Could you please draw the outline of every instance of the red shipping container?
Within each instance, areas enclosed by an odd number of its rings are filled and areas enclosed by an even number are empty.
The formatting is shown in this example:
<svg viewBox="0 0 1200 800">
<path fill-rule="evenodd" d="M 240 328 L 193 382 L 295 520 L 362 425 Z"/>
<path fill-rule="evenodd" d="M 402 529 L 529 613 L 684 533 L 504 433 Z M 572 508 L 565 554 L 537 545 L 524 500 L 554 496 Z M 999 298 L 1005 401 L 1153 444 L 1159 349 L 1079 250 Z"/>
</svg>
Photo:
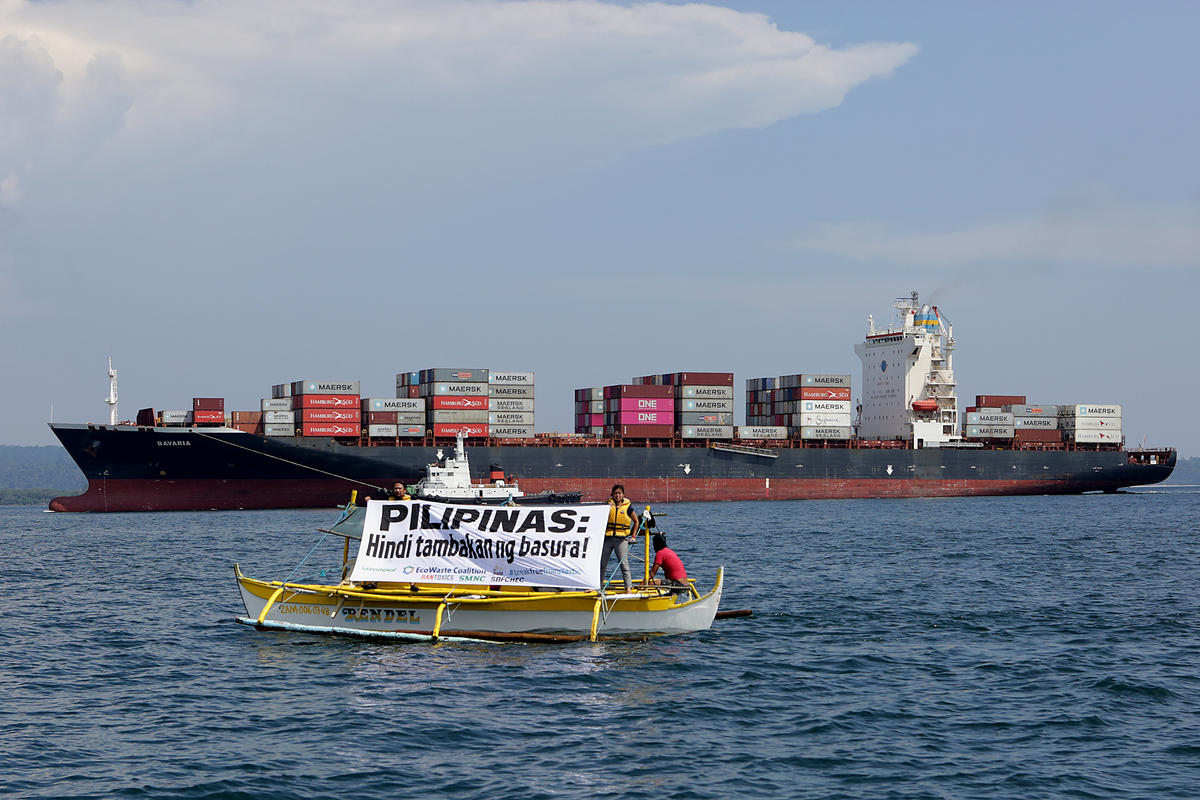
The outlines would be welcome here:
<svg viewBox="0 0 1200 800">
<path fill-rule="evenodd" d="M 1062 430 L 1016 429 L 1014 432 L 1014 441 L 1019 443 L 1024 442 L 1036 442 L 1041 443 L 1058 442 L 1062 442 Z"/>
<path fill-rule="evenodd" d="M 999 407 L 1005 405 L 1023 405 L 1027 403 L 1026 396 L 1008 395 L 976 395 L 976 407 Z"/>
<path fill-rule="evenodd" d="M 238 430 L 248 433 L 258 434 L 262 434 L 264 430 L 262 424 L 250 423 L 234 423 L 233 427 Z"/>
<path fill-rule="evenodd" d="M 311 395 L 292 395 L 292 406 L 294 410 L 303 409 L 336 408 L 359 409 L 360 395 L 345 395 L 313 394 Z"/>
<path fill-rule="evenodd" d="M 603 426 L 604 422 L 604 414 L 598 413 L 592 413 L 588 414 L 576 414 L 576 427 L 584 427 Z"/>
<path fill-rule="evenodd" d="M 476 396 L 453 396 L 443 395 L 428 398 L 428 409 L 433 410 L 489 410 L 489 398 Z"/>
<path fill-rule="evenodd" d="M 851 400 L 851 388 L 834 388 L 800 387 L 800 399 L 806 399 L 836 401 L 847 401 Z"/>
<path fill-rule="evenodd" d="M 209 411 L 213 410 L 224 411 L 224 398 L 193 398 L 193 410 L 202 410 Z"/>
<path fill-rule="evenodd" d="M 396 424 L 397 416 L 397 412 L 391 411 L 371 411 L 366 414 L 368 424 Z"/>
<path fill-rule="evenodd" d="M 305 436 L 316 436 L 359 437 L 361 432 L 361 426 L 357 423 L 337 423 L 305 422 L 300 424 L 301 434 Z"/>
<path fill-rule="evenodd" d="M 671 438 L 675 435 L 673 425 L 635 425 L 608 426 L 605 432 L 618 435 L 624 438 Z"/>
<path fill-rule="evenodd" d="M 734 382 L 734 373 L 696 372 L 682 372 L 674 374 L 674 384 L 679 385 L 723 385 L 732 386 Z"/>
<path fill-rule="evenodd" d="M 232 422 L 235 426 L 241 424 L 251 424 L 261 422 L 262 416 L 262 412 L 238 411 L 233 411 L 231 414 Z"/>
<path fill-rule="evenodd" d="M 361 420 L 361 413 L 356 409 L 345 410 L 341 409 L 327 409 L 316 408 L 314 409 L 302 409 L 295 412 L 297 422 L 328 422 L 351 423 L 358 424 Z"/>
<path fill-rule="evenodd" d="M 625 397 L 674 398 L 674 387 L 670 386 L 646 385 L 614 385 L 604 387 L 604 399 Z"/>
<path fill-rule="evenodd" d="M 192 412 L 193 414 L 193 423 L 223 423 L 225 419 L 223 410 L 196 410 Z"/>
<path fill-rule="evenodd" d="M 420 385 L 411 385 L 407 387 L 407 397 L 411 399 L 420 397 Z"/>
<path fill-rule="evenodd" d="M 470 438 L 487 437 L 489 434 L 489 426 L 486 424 L 474 423 L 435 423 L 433 427 L 435 437 L 455 437 L 460 431 L 466 437 Z"/>
</svg>

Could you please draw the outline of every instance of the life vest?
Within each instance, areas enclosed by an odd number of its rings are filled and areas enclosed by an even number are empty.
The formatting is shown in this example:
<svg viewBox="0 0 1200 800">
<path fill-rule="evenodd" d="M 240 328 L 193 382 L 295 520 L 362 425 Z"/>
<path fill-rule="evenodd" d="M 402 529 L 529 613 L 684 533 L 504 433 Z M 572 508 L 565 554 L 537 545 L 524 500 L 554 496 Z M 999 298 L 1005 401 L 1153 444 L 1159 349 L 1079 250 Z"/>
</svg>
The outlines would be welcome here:
<svg viewBox="0 0 1200 800">
<path fill-rule="evenodd" d="M 609 499 L 610 508 L 606 530 L 606 535 L 612 535 L 624 537 L 629 535 L 632 527 L 632 519 L 629 513 L 631 501 L 625 498 L 619 506 Z"/>
</svg>

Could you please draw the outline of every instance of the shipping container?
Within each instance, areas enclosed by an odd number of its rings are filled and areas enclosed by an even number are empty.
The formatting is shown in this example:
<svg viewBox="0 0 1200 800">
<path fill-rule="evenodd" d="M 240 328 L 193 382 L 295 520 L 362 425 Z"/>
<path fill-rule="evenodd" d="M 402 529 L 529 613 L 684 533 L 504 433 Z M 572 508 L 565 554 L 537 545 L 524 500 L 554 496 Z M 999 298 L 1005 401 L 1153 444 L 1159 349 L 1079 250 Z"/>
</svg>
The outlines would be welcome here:
<svg viewBox="0 0 1200 800">
<path fill-rule="evenodd" d="M 383 411 L 402 412 L 425 411 L 425 404 L 422 398 L 401 398 L 363 398 L 360 403 L 363 411 Z"/>
<path fill-rule="evenodd" d="M 679 397 L 687 399 L 733 399 L 733 387 L 730 385 L 689 385 L 680 387 Z"/>
<path fill-rule="evenodd" d="M 489 434 L 489 426 L 485 423 L 435 423 L 433 427 L 434 437 L 455 437 L 459 432 L 468 438 L 486 438 Z M 468 412 L 434 412 L 438 413 L 470 413 Z"/>
<path fill-rule="evenodd" d="M 687 412 L 703 412 L 734 413 L 734 400 L 730 399 L 685 399 L 680 401 L 680 410 Z"/>
<path fill-rule="evenodd" d="M 243 424 L 256 424 L 261 422 L 263 415 L 261 411 L 233 411 L 230 416 L 232 424 L 236 425 Z"/>
<path fill-rule="evenodd" d="M 184 410 L 165 410 L 158 413 L 163 424 L 174 425 L 190 424 L 192 412 Z"/>
<path fill-rule="evenodd" d="M 364 420 L 369 426 L 390 425 L 394 428 L 397 422 L 397 412 L 393 411 L 368 411 L 362 415 Z"/>
<path fill-rule="evenodd" d="M 489 409 L 489 397 L 451 396 L 436 396 L 429 398 L 428 410 L 481 410 L 485 411 Z"/>
<path fill-rule="evenodd" d="M 834 387 L 851 388 L 851 376 L 848 374 L 803 374 L 799 385 L 803 387 Z"/>
<path fill-rule="evenodd" d="M 673 425 L 674 419 L 674 413 L 670 411 L 629 411 L 625 412 L 610 412 L 605 415 L 606 424 L 611 426 L 632 425 Z"/>
<path fill-rule="evenodd" d="M 643 425 L 631 424 L 616 426 L 606 426 L 603 432 L 607 435 L 618 436 L 622 438 L 638 438 L 669 439 L 674 436 L 674 425 Z"/>
<path fill-rule="evenodd" d="M 359 423 L 307 422 L 302 422 L 297 426 L 303 436 L 358 437 L 361 433 L 361 427 Z"/>
<path fill-rule="evenodd" d="M 289 398 L 291 395 L 291 387 L 290 383 L 285 383 L 283 384 L 276 384 L 272 386 L 272 399 L 280 399 Z"/>
<path fill-rule="evenodd" d="M 292 395 L 292 410 L 326 408 L 351 409 L 359 409 L 360 399 L 358 395 L 322 394 L 310 394 L 306 395 Z"/>
<path fill-rule="evenodd" d="M 262 399 L 260 402 L 260 410 L 264 412 L 271 411 L 289 411 L 292 409 L 290 396 L 282 398 Z"/>
<path fill-rule="evenodd" d="M 806 400 L 847 401 L 851 400 L 851 389 L 838 387 L 802 387 L 799 389 L 800 399 Z"/>
<path fill-rule="evenodd" d="M 613 385 L 604 387 L 604 399 L 628 397 L 661 398 L 674 398 L 674 387 L 668 386 L 642 385 Z"/>
<path fill-rule="evenodd" d="M 410 438 L 417 437 L 424 437 L 426 432 L 425 424 L 412 424 L 408 425 L 402 424 L 397 425 L 397 436 Z"/>
<path fill-rule="evenodd" d="M 677 416 L 677 423 L 682 426 L 733 426 L 733 414 L 720 412 L 679 412 Z"/>
<path fill-rule="evenodd" d="M 674 385 L 686 386 L 691 385 L 704 385 L 708 386 L 715 385 L 728 386 L 732 387 L 734 382 L 734 373 L 712 372 L 680 372 L 671 374 Z"/>
<path fill-rule="evenodd" d="M 787 438 L 787 428 L 784 426 L 774 426 L 746 425 L 737 428 L 737 438 L 748 440 L 779 440 Z"/>
<path fill-rule="evenodd" d="M 367 430 L 369 438 L 394 438 L 397 434 L 397 424 L 386 424 L 378 423 L 376 424 L 369 424 Z M 386 412 L 375 412 L 378 413 L 388 413 Z"/>
<path fill-rule="evenodd" d="M 490 435 L 495 438 L 534 438 L 534 425 L 494 425 L 490 427 Z"/>
<path fill-rule="evenodd" d="M 675 408 L 675 398 L 657 398 L 623 397 L 608 400 L 606 410 L 612 412 L 660 411 L 673 412 Z"/>
<path fill-rule="evenodd" d="M 837 426 L 823 427 L 813 426 L 799 428 L 801 439 L 810 440 L 848 440 L 851 435 L 851 428 L 846 426 Z"/>
<path fill-rule="evenodd" d="M 575 401 L 580 402 L 598 400 L 602 400 L 605 396 L 605 392 L 603 387 L 591 387 L 587 388 L 575 389 Z"/>
<path fill-rule="evenodd" d="M 263 414 L 263 422 L 268 425 L 287 425 L 289 428 L 294 426 L 295 418 L 295 412 L 291 411 L 265 411 Z"/>
<path fill-rule="evenodd" d="M 360 395 L 360 381 L 331 381 L 304 380 L 291 382 L 291 396 L 305 394 L 330 395 Z"/>
<path fill-rule="evenodd" d="M 402 425 L 414 425 L 423 426 L 426 418 L 426 412 L 394 412 L 396 416 L 396 423 Z"/>
<path fill-rule="evenodd" d="M 309 409 L 303 409 L 293 412 L 296 420 L 301 423 L 315 423 L 319 422 L 340 423 L 352 423 L 356 424 L 361 422 L 361 413 L 357 408 L 349 409 L 313 408 Z"/>
<path fill-rule="evenodd" d="M 535 373 L 531 372 L 497 372 L 493 371 L 489 373 L 488 382 L 493 385 L 525 385 L 530 386 L 534 385 L 534 379 Z"/>
<path fill-rule="evenodd" d="M 1014 419 L 1014 427 L 1018 430 L 1057 430 L 1059 419 L 1053 416 L 1016 416 Z"/>
<path fill-rule="evenodd" d="M 996 407 L 1027 404 L 1027 400 L 1026 396 L 1020 395 L 976 395 L 976 407 Z"/>
<path fill-rule="evenodd" d="M 733 427 L 730 425 L 706 425 L 690 426 L 681 427 L 680 432 L 681 438 L 690 439 L 733 439 Z"/>
<path fill-rule="evenodd" d="M 489 410 L 497 412 L 530 412 L 534 411 L 534 400 L 530 399 L 519 399 L 489 398 Z M 599 414 L 603 412 L 603 400 L 593 402 L 600 404 L 596 410 Z"/>
<path fill-rule="evenodd" d="M 197 397 L 193 399 L 193 410 L 212 411 L 224 411 L 224 398 L 205 398 Z"/>
<path fill-rule="evenodd" d="M 422 396 L 470 396 L 487 397 L 489 392 L 488 383 L 455 382 L 453 383 L 444 383 L 422 384 L 420 388 Z"/>
<path fill-rule="evenodd" d="M 1011 412 L 1016 417 L 1053 417 L 1057 416 L 1058 410 L 1058 406 L 1050 404 L 1035 405 L 1025 404 L 1015 404 L 1017 405 L 1005 406 L 1000 410 Z"/>
<path fill-rule="evenodd" d="M 531 385 L 524 386 L 518 385 L 490 385 L 488 395 L 493 398 L 518 399 L 532 399 L 535 395 L 535 388 Z"/>
<path fill-rule="evenodd" d="M 1080 417 L 1061 417 L 1056 419 L 1060 428 L 1064 430 L 1119 430 L 1122 426 L 1122 419 L 1118 417 L 1082 416 Z"/>
<path fill-rule="evenodd" d="M 576 415 L 576 427 L 603 427 L 605 414 L 601 413 L 595 413 L 593 414 L 582 414 Z"/>
<path fill-rule="evenodd" d="M 481 382 L 486 384 L 489 380 L 489 369 L 464 369 L 437 368 L 420 370 L 420 383 L 453 382 Z"/>
<path fill-rule="evenodd" d="M 265 423 L 263 426 L 263 435 L 270 437 L 290 437 L 295 435 L 295 427 L 291 424 L 275 424 Z"/>
<path fill-rule="evenodd" d="M 968 412 L 966 416 L 966 423 L 970 425 L 997 426 L 1014 427 L 1014 416 L 1012 413 L 995 411 L 982 411 L 980 412 Z"/>
<path fill-rule="evenodd" d="M 1009 439 L 1013 438 L 1015 429 L 1011 426 L 999 425 L 968 425 L 965 434 L 967 438 L 992 438 Z"/>
<path fill-rule="evenodd" d="M 1103 430 L 1095 429 L 1080 429 L 1076 430 L 1063 432 L 1066 440 L 1078 443 L 1109 444 L 1120 444 L 1123 440 L 1122 432 L 1118 429 L 1107 429 Z"/>
<path fill-rule="evenodd" d="M 1015 443 L 1054 443 L 1062 441 L 1062 432 L 1058 430 L 1048 430 L 1017 428 L 1014 432 L 1013 439 Z"/>
<path fill-rule="evenodd" d="M 1080 417 L 1089 416 L 1112 417 L 1120 418 L 1122 415 L 1122 409 L 1121 405 L 1080 405 L 1064 405 L 1058 406 L 1058 416 L 1071 416 Z"/>
<path fill-rule="evenodd" d="M 192 412 L 191 417 L 193 423 L 198 424 L 210 424 L 214 423 L 221 424 L 225 423 L 225 416 L 223 410 L 213 410 L 197 409 Z"/>
<path fill-rule="evenodd" d="M 831 413 L 836 414 L 849 414 L 852 412 L 851 403 L 846 401 L 801 400 L 801 412 Z"/>
<path fill-rule="evenodd" d="M 420 372 L 404 372 L 396 374 L 395 385 L 397 389 L 419 385 L 420 381 Z"/>
<path fill-rule="evenodd" d="M 790 427 L 812 427 L 816 428 L 833 427 L 850 427 L 852 423 L 851 415 L 847 413 L 804 412 L 791 415 Z"/>
<path fill-rule="evenodd" d="M 534 412 L 492 412 L 488 414 L 488 422 L 490 426 L 523 426 L 532 426 L 534 423 Z"/>
<path fill-rule="evenodd" d="M 427 412 L 427 422 L 435 424 L 460 423 L 480 423 L 485 425 L 488 421 L 488 412 L 484 410 L 438 410 Z"/>
</svg>

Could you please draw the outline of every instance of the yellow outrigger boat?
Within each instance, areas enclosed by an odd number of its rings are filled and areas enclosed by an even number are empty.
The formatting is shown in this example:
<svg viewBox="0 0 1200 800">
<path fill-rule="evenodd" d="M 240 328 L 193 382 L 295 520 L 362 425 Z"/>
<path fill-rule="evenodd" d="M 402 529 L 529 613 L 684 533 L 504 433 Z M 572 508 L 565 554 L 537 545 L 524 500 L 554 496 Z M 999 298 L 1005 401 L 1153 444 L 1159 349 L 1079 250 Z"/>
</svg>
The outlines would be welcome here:
<svg viewBox="0 0 1200 800">
<path fill-rule="evenodd" d="M 607 506 L 491 508 L 406 501 L 370 501 L 365 508 L 354 505 L 353 497 L 336 524 L 322 533 L 343 537 L 342 578 L 336 585 L 256 580 L 234 569 L 247 615 L 236 621 L 258 628 L 410 640 L 574 641 L 587 639 L 685 633 L 711 628 L 722 594 L 723 568 L 719 569 L 712 589 L 701 595 L 692 581 L 686 589 L 653 584 L 646 572 L 630 593 L 608 594 L 600 584 L 600 552 Z M 350 558 L 350 544 L 357 540 L 358 556 Z"/>
</svg>

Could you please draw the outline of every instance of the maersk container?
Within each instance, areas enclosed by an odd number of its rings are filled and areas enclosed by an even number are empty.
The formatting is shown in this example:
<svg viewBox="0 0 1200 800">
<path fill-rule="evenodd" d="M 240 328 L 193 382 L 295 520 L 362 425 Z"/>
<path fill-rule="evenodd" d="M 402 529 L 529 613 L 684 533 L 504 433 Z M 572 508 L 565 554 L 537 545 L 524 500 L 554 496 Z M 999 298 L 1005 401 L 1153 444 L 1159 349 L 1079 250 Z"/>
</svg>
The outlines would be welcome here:
<svg viewBox="0 0 1200 800">
<path fill-rule="evenodd" d="M 489 434 L 489 426 L 485 423 L 435 423 L 433 427 L 434 437 L 455 437 L 459 432 L 468 438 L 486 438 Z M 438 413 L 467 413 L 465 412 L 434 412 Z"/>
<path fill-rule="evenodd" d="M 357 409 L 340 409 L 317 408 L 313 409 L 303 409 L 294 413 L 297 422 L 304 423 L 331 422 L 359 424 L 361 421 L 361 412 Z"/>
<path fill-rule="evenodd" d="M 812 426 L 810 427 L 800 427 L 800 435 L 801 439 L 810 440 L 848 440 L 851 436 L 851 428 L 847 426 L 836 426 L 824 427 Z"/>
<path fill-rule="evenodd" d="M 492 412 L 488 414 L 488 422 L 495 430 L 495 426 L 532 426 L 534 423 L 534 412 Z"/>
<path fill-rule="evenodd" d="M 1121 418 L 1122 414 L 1122 405 L 1077 405 L 1062 405 L 1058 407 L 1058 416 L 1070 416 L 1081 417 L 1088 416 L 1111 417 Z"/>
<path fill-rule="evenodd" d="M 436 396 L 428 399 L 428 410 L 478 410 L 487 411 L 490 407 L 490 401 L 488 397 L 468 396 Z"/>
<path fill-rule="evenodd" d="M 265 425 L 286 425 L 290 428 L 294 426 L 295 418 L 295 412 L 291 411 L 263 411 L 263 421 Z"/>
<path fill-rule="evenodd" d="M 438 410 L 427 412 L 427 421 L 435 425 L 453 423 L 487 423 L 489 414 L 487 410 Z"/>
<path fill-rule="evenodd" d="M 1073 431 L 1065 431 L 1065 438 L 1069 441 L 1073 441 L 1077 443 L 1108 444 L 1121 444 L 1123 440 L 1123 435 L 1120 429 L 1078 429 Z"/>
<path fill-rule="evenodd" d="M 368 437 L 375 438 L 385 437 L 390 438 L 396 437 L 397 433 L 397 424 L 370 424 L 367 429 L 368 433 Z M 385 412 L 376 412 L 379 413 L 387 413 Z"/>
<path fill-rule="evenodd" d="M 481 382 L 486 384 L 489 380 L 489 369 L 469 369 L 436 368 L 420 370 L 420 383 L 455 382 Z"/>
<path fill-rule="evenodd" d="M 400 425 L 415 425 L 423 427 L 425 420 L 426 412 L 421 411 L 419 412 L 394 412 L 396 416 L 396 423 Z"/>
<path fill-rule="evenodd" d="M 489 373 L 488 382 L 493 385 L 534 385 L 535 372 L 499 372 L 493 371 Z"/>
<path fill-rule="evenodd" d="M 745 425 L 737 428 L 737 438 L 748 440 L 781 440 L 787 438 L 787 428 L 784 426 Z"/>
<path fill-rule="evenodd" d="M 733 399 L 733 387 L 730 385 L 690 385 L 680 387 L 679 397 L 687 399 Z"/>
<path fill-rule="evenodd" d="M 489 410 L 497 412 L 530 412 L 534 411 L 534 400 L 530 399 L 516 399 L 490 398 L 489 403 Z M 597 412 L 602 414 L 603 408 L 603 400 L 599 401 L 593 401 L 599 404 Z"/>
<path fill-rule="evenodd" d="M 1122 421 L 1121 417 L 1082 416 L 1080 417 L 1061 417 L 1057 419 L 1061 429 L 1066 430 L 1120 430 L 1122 426 Z"/>
<path fill-rule="evenodd" d="M 675 408 L 675 398 L 654 398 L 632 397 L 623 397 L 615 398 L 606 401 L 606 411 L 613 412 L 659 411 L 673 412 Z"/>
<path fill-rule="evenodd" d="M 329 395 L 360 395 L 360 381 L 353 381 L 303 380 L 291 382 L 291 396 L 306 394 Z"/>
<path fill-rule="evenodd" d="M 805 387 L 836 387 L 851 388 L 851 376 L 848 374 L 802 374 L 801 379 L 800 386 Z"/>
<path fill-rule="evenodd" d="M 967 438 L 988 438 L 1009 439 L 1013 438 L 1015 429 L 1011 426 L 999 425 L 968 425 L 965 434 Z"/>
<path fill-rule="evenodd" d="M 370 411 L 389 411 L 402 412 L 425 411 L 424 399 L 418 398 L 406 398 L 364 398 L 361 402 L 363 410 Z"/>
<path fill-rule="evenodd" d="M 717 412 L 679 412 L 677 422 L 683 426 L 729 426 L 733 424 L 733 414 Z"/>
<path fill-rule="evenodd" d="M 490 435 L 495 438 L 534 438 L 534 425 L 492 425 L 490 428 Z"/>
<path fill-rule="evenodd" d="M 486 394 L 493 398 L 514 399 L 532 399 L 535 395 L 535 387 L 531 385 L 490 385 Z"/>
<path fill-rule="evenodd" d="M 683 426 L 680 430 L 680 438 L 691 439 L 733 439 L 733 426 L 729 425 L 698 425 L 696 426 Z"/>
<path fill-rule="evenodd" d="M 686 399 L 680 401 L 680 410 L 687 412 L 703 412 L 734 413 L 734 400 L 730 399 Z"/>
<path fill-rule="evenodd" d="M 810 412 L 840 414 L 849 414 L 852 412 L 851 403 L 846 401 L 802 400 L 800 411 L 803 413 Z"/>
<path fill-rule="evenodd" d="M 1058 418 L 1053 416 L 1014 416 L 1015 428 L 1019 430 L 1027 430 L 1031 429 L 1042 430 L 1057 430 L 1059 421 Z"/>
<path fill-rule="evenodd" d="M 289 411 L 292 409 L 290 396 L 281 398 L 262 399 L 260 402 L 260 410 L 264 412 L 271 411 Z"/>
<path fill-rule="evenodd" d="M 311 394 L 307 395 L 292 395 L 292 406 L 293 410 L 322 408 L 359 409 L 360 405 L 360 397 L 356 395 L 342 395 Z"/>
<path fill-rule="evenodd" d="M 489 393 L 488 383 L 455 382 L 453 383 L 442 383 L 422 384 L 421 391 L 423 396 L 478 396 L 487 397 Z"/>
<path fill-rule="evenodd" d="M 184 410 L 165 410 L 158 413 L 163 424 L 172 425 L 177 425 L 188 424 L 190 421 L 191 412 Z"/>
<path fill-rule="evenodd" d="M 270 424 L 264 423 L 263 430 L 264 435 L 270 437 L 291 437 L 295 435 L 295 427 L 291 424 Z"/>
<path fill-rule="evenodd" d="M 968 412 L 966 416 L 967 425 L 1014 427 L 1014 414 L 1006 412 Z"/>
</svg>

